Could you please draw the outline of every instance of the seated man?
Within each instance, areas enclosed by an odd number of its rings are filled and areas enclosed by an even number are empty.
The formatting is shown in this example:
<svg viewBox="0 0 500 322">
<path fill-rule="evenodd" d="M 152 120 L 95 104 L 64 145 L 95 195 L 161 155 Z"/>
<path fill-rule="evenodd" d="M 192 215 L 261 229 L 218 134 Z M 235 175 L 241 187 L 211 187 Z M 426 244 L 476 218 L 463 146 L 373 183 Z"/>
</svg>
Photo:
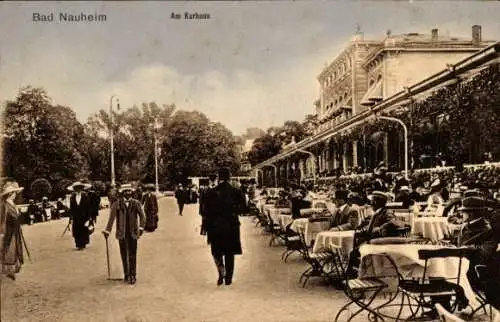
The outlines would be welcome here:
<svg viewBox="0 0 500 322">
<path fill-rule="evenodd" d="M 397 230 L 398 226 L 396 223 L 395 216 L 389 212 L 386 206 L 388 199 L 388 197 L 386 193 L 379 191 L 374 191 L 370 197 L 372 206 L 374 213 L 371 217 L 361 224 L 361 230 L 358 235 L 359 241 L 362 242 L 367 241 L 371 239 L 383 237 L 393 237 L 397 236 Z"/>
<path fill-rule="evenodd" d="M 332 217 L 330 223 L 330 231 L 336 231 L 355 230 L 359 223 L 359 218 L 357 210 L 351 206 L 347 203 L 349 192 L 345 190 L 337 190 L 334 197 L 333 201 L 336 206 L 335 212 Z"/>
</svg>

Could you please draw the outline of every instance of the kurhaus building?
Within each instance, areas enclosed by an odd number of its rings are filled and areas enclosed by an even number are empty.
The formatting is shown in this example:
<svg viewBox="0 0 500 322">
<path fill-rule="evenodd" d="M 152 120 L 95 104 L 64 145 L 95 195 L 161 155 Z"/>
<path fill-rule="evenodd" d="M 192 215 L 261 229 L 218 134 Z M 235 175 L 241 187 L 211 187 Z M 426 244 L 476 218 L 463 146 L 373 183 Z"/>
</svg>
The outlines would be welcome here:
<svg viewBox="0 0 500 322">
<path fill-rule="evenodd" d="M 361 32 L 356 33 L 342 52 L 329 64 L 323 69 L 317 78 L 320 89 L 320 96 L 314 103 L 315 114 L 313 135 L 300 142 L 288 146 L 279 154 L 259 164 L 255 168 L 261 172 L 275 184 L 289 180 L 315 180 L 333 173 L 348 173 L 355 168 L 361 168 L 365 172 L 370 172 L 381 160 L 400 170 L 404 168 L 403 151 L 403 131 L 401 127 L 397 135 L 380 134 L 361 140 L 348 141 L 339 139 L 358 125 L 369 121 L 375 113 L 387 112 L 407 106 L 409 102 L 424 98 L 463 74 L 463 79 L 469 78 L 474 72 L 498 59 L 498 43 L 482 40 L 481 26 L 472 26 L 472 34 L 470 38 L 464 39 L 441 35 L 437 29 L 433 29 L 429 34 L 412 33 L 400 35 L 392 35 L 389 30 L 384 40 L 365 40 Z"/>
</svg>

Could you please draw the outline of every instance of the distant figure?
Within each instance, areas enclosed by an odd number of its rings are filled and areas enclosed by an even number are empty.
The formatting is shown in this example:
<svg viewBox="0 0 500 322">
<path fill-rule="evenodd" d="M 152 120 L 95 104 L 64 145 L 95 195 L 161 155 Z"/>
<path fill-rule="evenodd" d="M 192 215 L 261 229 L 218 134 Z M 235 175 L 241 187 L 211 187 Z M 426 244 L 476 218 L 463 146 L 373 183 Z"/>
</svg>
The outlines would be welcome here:
<svg viewBox="0 0 500 322">
<path fill-rule="evenodd" d="M 182 216 L 183 214 L 184 205 L 189 201 L 189 191 L 185 190 L 182 184 L 180 182 L 175 192 L 175 197 L 177 201 L 179 211 L 179 215 Z"/>
<path fill-rule="evenodd" d="M 158 215 L 158 201 L 156 195 L 152 192 L 155 191 L 155 187 L 152 183 L 145 186 L 147 192 L 143 196 L 141 202 L 144 208 L 144 211 L 146 216 L 146 220 L 145 231 L 149 232 L 153 232 L 157 229 L 159 220 Z"/>
<path fill-rule="evenodd" d="M 101 199 L 99 192 L 93 187 L 91 187 L 89 191 L 89 199 L 90 215 L 91 217 L 93 222 L 96 223 L 97 217 L 99 214 Z"/>
<path fill-rule="evenodd" d="M 234 187 L 229 183 L 230 177 L 230 171 L 226 168 L 221 168 L 218 174 L 219 183 L 213 190 L 214 194 L 208 207 L 207 218 L 207 231 L 211 246 L 211 252 L 218 270 L 219 276 L 216 284 L 221 286 L 224 281 L 226 285 L 231 285 L 234 271 L 234 256 L 242 254 L 240 235 L 240 228 L 239 215 L 243 212 L 245 207 L 243 195 L 240 190 Z"/>
</svg>

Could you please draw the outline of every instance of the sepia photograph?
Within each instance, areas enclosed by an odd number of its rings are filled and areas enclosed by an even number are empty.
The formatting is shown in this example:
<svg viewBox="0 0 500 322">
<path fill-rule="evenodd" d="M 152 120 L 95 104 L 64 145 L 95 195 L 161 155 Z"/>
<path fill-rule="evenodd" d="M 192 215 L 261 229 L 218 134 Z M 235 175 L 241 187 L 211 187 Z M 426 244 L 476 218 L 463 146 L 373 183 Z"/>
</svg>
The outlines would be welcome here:
<svg viewBox="0 0 500 322">
<path fill-rule="evenodd" d="M 0 1 L 0 290 L 0 322 L 275 322 L 500 321 L 500 1 L 353 0 L 349 1 L 248 1 Z"/>
</svg>

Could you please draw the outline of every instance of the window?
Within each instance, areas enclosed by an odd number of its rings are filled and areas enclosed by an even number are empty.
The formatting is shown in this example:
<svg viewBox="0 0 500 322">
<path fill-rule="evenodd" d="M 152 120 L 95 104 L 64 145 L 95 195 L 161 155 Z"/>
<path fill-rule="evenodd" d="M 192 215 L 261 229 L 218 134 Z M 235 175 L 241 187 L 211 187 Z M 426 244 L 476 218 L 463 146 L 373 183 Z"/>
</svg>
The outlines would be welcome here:
<svg viewBox="0 0 500 322">
<path fill-rule="evenodd" d="M 375 81 L 373 78 L 371 79 L 370 79 L 369 83 L 369 87 L 372 87 L 374 85 Z"/>
</svg>

